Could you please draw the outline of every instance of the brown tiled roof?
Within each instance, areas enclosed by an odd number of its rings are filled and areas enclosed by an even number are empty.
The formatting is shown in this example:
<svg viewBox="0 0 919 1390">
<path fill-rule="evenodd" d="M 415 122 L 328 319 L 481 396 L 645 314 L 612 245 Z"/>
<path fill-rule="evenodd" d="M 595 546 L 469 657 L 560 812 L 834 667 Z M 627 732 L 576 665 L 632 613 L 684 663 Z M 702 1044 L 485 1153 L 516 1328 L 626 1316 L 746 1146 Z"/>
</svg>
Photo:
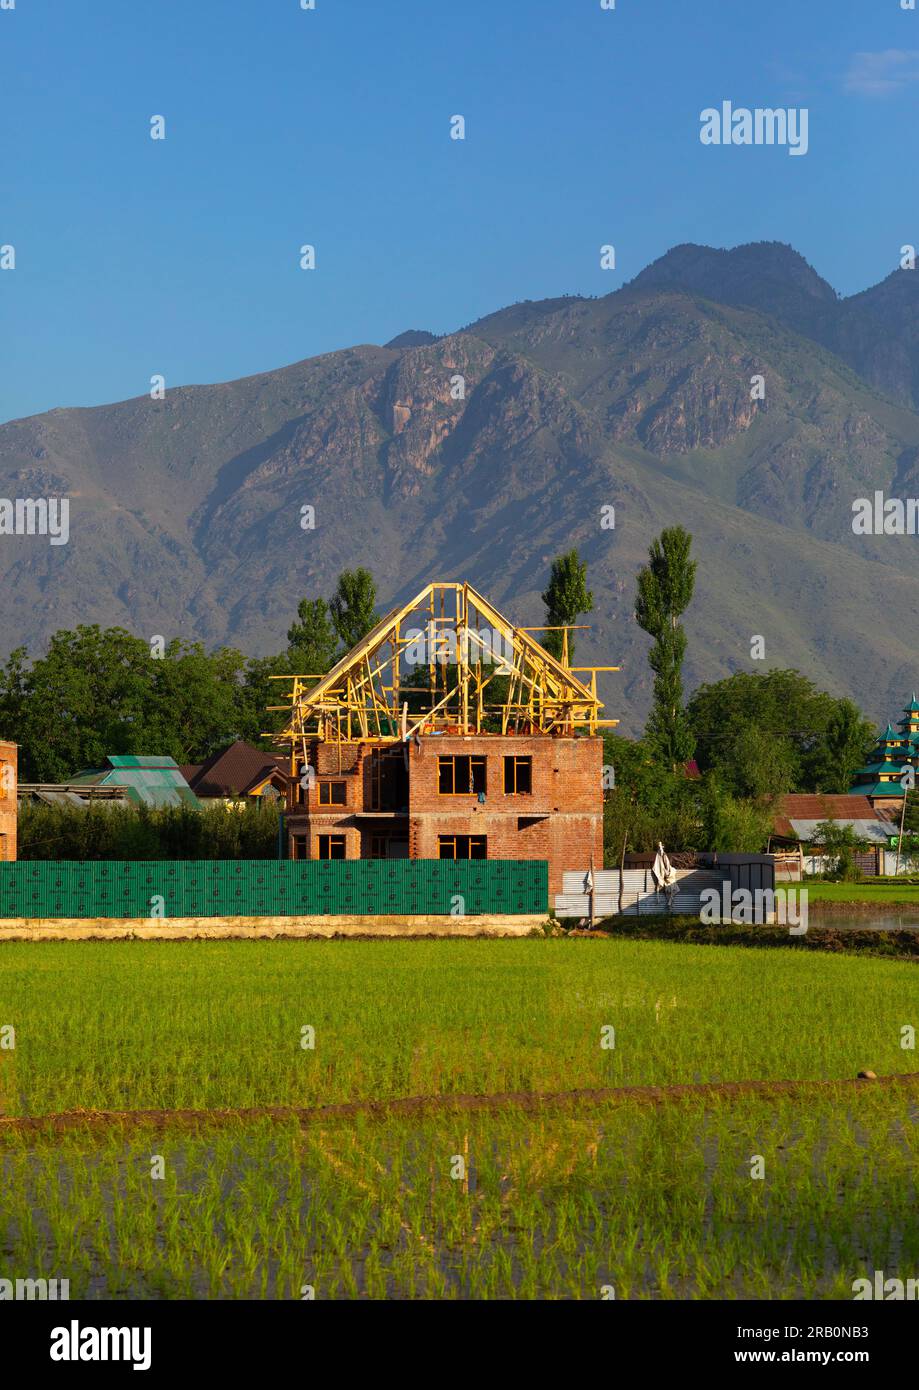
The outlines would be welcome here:
<svg viewBox="0 0 919 1390">
<path fill-rule="evenodd" d="M 780 798 L 773 818 L 773 834 L 797 840 L 797 835 L 790 820 L 838 820 L 843 821 L 872 819 L 889 820 L 888 815 L 873 807 L 867 796 L 842 794 L 786 794 Z"/>
<path fill-rule="evenodd" d="M 251 787 L 273 772 L 284 773 L 284 758 L 253 747 L 242 740 L 238 740 L 226 749 L 215 755 L 197 768 L 192 778 L 185 778 L 198 797 L 233 797 L 247 794 Z"/>
</svg>

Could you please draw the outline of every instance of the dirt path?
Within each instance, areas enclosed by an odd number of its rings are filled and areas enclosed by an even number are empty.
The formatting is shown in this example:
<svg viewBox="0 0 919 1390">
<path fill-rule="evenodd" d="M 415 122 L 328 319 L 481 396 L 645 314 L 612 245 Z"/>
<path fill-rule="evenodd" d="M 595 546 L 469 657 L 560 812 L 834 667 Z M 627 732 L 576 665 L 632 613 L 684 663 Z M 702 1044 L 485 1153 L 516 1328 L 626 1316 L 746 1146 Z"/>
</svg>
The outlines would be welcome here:
<svg viewBox="0 0 919 1390">
<path fill-rule="evenodd" d="M 919 1072 L 866 1079 L 850 1078 L 832 1081 L 778 1080 L 586 1089 L 547 1093 L 517 1092 L 418 1096 L 379 1101 L 363 1100 L 315 1107 L 265 1106 L 242 1108 L 115 1111 L 81 1110 L 30 1117 L 0 1116 L 0 1134 L 73 1130 L 103 1127 L 142 1127 L 161 1129 L 174 1126 L 195 1129 L 266 1119 L 282 1120 L 295 1119 L 307 1126 L 365 1115 L 380 1120 L 393 1116 L 448 1112 L 493 1111 L 512 1107 L 529 1112 L 546 1108 L 633 1102 L 656 1104 L 687 1099 L 727 1100 L 746 1095 L 808 1094 L 851 1089 L 871 1089 L 880 1086 L 919 1089 Z"/>
</svg>

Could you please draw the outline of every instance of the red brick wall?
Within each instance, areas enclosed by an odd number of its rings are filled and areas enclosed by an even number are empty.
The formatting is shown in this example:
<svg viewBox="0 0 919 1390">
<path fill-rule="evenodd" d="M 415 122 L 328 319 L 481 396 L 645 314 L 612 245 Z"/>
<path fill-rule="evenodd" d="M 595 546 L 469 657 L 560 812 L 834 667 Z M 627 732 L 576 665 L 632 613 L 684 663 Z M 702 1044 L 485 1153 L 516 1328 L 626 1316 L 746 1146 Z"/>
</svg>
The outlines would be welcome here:
<svg viewBox="0 0 919 1390">
<path fill-rule="evenodd" d="M 0 861 L 11 861 L 17 859 L 17 790 L 18 752 L 17 745 L 0 741 Z"/>
<path fill-rule="evenodd" d="M 409 853 L 411 858 L 438 858 L 438 837 L 445 834 L 486 835 L 488 858 L 547 859 L 550 896 L 561 891 L 563 870 L 586 867 L 593 851 L 595 868 L 603 865 L 602 742 L 599 738 L 502 737 L 497 735 L 465 736 L 427 736 L 409 744 Z M 331 745 L 315 745 L 309 758 L 321 777 L 345 782 L 347 802 L 344 807 L 319 807 L 317 785 L 289 815 L 290 834 L 308 834 L 308 857 L 318 857 L 318 834 L 345 834 L 348 859 L 368 853 L 370 833 L 401 834 L 405 821 L 366 821 L 348 825 L 355 811 L 369 809 L 369 780 L 364 774 L 370 744 L 352 745 L 343 750 L 343 766 L 352 770 L 338 774 L 338 751 Z M 439 794 L 438 759 L 440 755 L 484 755 L 487 760 L 486 800 L 480 805 L 476 795 L 447 796 Z M 504 758 L 507 754 L 532 758 L 532 791 L 528 794 L 504 794 Z"/>
<path fill-rule="evenodd" d="M 495 735 L 478 737 L 440 736 L 423 738 L 410 748 L 410 856 L 437 859 L 440 834 L 486 835 L 488 858 L 548 859 L 550 896 L 561 891 L 563 870 L 587 866 L 592 849 L 596 868 L 603 863 L 602 740 L 589 738 L 505 737 Z M 475 795 L 447 796 L 438 793 L 438 757 L 469 754 L 487 756 L 486 802 L 480 804 Z M 504 794 L 504 756 L 513 754 L 532 758 L 532 792 L 528 794 Z M 521 827 L 520 818 L 535 818 Z"/>
<path fill-rule="evenodd" d="M 303 857 L 319 858 L 319 835 L 336 834 L 345 836 L 345 858 L 361 858 L 361 833 L 359 828 L 349 823 L 354 813 L 364 808 L 363 777 L 361 771 L 363 744 L 342 745 L 340 760 L 338 746 L 314 740 L 309 749 L 309 764 L 318 774 L 310 790 L 299 786 L 299 768 L 291 790 L 297 799 L 288 816 L 288 825 L 291 836 L 308 835 L 307 850 Z M 342 782 L 345 787 L 345 805 L 319 805 L 319 781 Z"/>
</svg>

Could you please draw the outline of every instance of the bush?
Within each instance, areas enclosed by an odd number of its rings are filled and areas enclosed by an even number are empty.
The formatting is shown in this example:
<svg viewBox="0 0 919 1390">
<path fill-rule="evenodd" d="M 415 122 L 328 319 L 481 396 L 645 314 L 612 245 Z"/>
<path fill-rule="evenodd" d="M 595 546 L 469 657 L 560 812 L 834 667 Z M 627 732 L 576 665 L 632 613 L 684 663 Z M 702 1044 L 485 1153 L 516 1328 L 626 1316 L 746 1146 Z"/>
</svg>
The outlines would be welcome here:
<svg viewBox="0 0 919 1390">
<path fill-rule="evenodd" d="M 857 881 L 861 876 L 854 857 L 856 849 L 863 848 L 865 842 L 857 838 L 851 826 L 839 824 L 829 819 L 818 824 L 814 833 L 813 843 L 822 848 L 828 862 L 828 866 L 825 878 L 830 881 Z"/>
<path fill-rule="evenodd" d="M 22 804 L 18 815 L 18 857 L 23 860 L 159 860 L 182 859 L 273 859 L 278 857 L 279 812 L 276 805 L 247 802 L 239 809 L 217 805 L 198 809 L 186 805 L 155 808 L 94 803 L 83 809 L 70 805 Z"/>
</svg>

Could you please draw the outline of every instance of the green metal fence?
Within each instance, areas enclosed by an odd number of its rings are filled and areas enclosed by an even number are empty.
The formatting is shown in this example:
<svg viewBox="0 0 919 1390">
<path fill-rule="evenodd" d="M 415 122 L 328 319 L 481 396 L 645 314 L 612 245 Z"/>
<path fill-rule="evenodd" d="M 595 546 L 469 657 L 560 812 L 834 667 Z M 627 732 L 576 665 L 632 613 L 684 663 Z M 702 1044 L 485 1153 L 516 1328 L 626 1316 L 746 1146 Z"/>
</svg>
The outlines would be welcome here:
<svg viewBox="0 0 919 1390">
<path fill-rule="evenodd" d="M 538 914 L 548 911 L 548 867 L 546 861 L 359 860 L 345 861 L 192 860 L 188 861 L 23 861 L 0 864 L 0 918 L 156 918 L 241 916 Z"/>
</svg>

